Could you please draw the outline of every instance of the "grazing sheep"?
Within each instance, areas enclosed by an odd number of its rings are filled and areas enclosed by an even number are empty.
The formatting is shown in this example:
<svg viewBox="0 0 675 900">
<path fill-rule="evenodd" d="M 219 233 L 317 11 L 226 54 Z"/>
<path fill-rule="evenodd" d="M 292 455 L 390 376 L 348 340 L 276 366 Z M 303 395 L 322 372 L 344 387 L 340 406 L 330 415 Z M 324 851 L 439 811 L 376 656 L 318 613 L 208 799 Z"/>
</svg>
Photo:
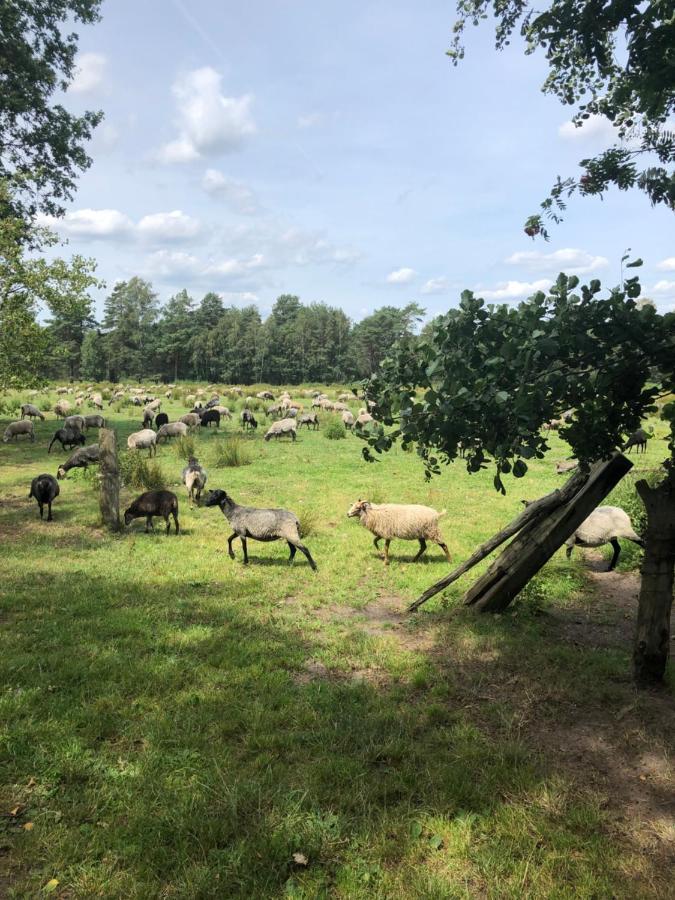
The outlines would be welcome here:
<svg viewBox="0 0 675 900">
<path fill-rule="evenodd" d="M 182 471 L 182 482 L 187 486 L 188 496 L 191 505 L 196 497 L 197 505 L 200 503 L 201 493 L 205 486 L 207 479 L 207 474 L 206 472 L 195 457 L 189 457 L 188 464 Z"/>
<path fill-rule="evenodd" d="M 220 399 L 219 395 L 215 394 L 205 405 L 205 410 L 209 410 L 219 405 Z"/>
<path fill-rule="evenodd" d="M 156 440 L 158 444 L 161 438 L 167 439 L 177 437 L 185 437 L 188 433 L 188 426 L 183 422 L 174 422 L 172 423 L 167 423 L 159 428 L 156 434 Z M 155 435 L 155 432 L 150 432 L 154 435 Z"/>
<path fill-rule="evenodd" d="M 100 448 L 98 444 L 93 444 L 79 448 L 73 452 L 66 462 L 59 467 L 57 473 L 57 478 L 61 479 L 65 478 L 68 471 L 73 468 L 87 468 L 89 464 L 100 463 Z"/>
<path fill-rule="evenodd" d="M 301 541 L 299 520 L 294 513 L 284 509 L 264 509 L 241 506 L 235 503 L 224 490 L 214 490 L 209 493 L 205 503 L 207 507 L 219 506 L 234 531 L 228 539 L 228 551 L 230 558 L 235 559 L 232 542 L 237 536 L 241 540 L 244 556 L 244 564 L 248 564 L 247 539 L 269 542 L 281 539 L 287 541 L 290 551 L 289 563 L 293 563 L 294 556 L 298 549 L 305 555 L 312 569 L 316 571 L 317 567 L 308 549 Z"/>
<path fill-rule="evenodd" d="M 172 390 L 167 390 L 165 393 L 165 398 L 169 400 L 172 399 Z"/>
<path fill-rule="evenodd" d="M 137 396 L 134 396 L 131 400 L 133 406 L 139 407 L 143 405 L 142 402 L 141 398 Z"/>
<path fill-rule="evenodd" d="M 349 402 L 353 400 L 353 394 L 352 394 L 348 392 L 344 392 L 340 394 L 339 394 L 337 400 L 343 402 Z"/>
<path fill-rule="evenodd" d="M 249 429 L 256 430 L 258 425 L 257 421 L 249 409 L 243 409 L 241 412 L 241 421 L 243 430 Z"/>
<path fill-rule="evenodd" d="M 161 406 L 161 399 L 156 399 L 148 398 L 148 402 L 146 404 L 146 408 L 154 413 L 160 412 Z"/>
<path fill-rule="evenodd" d="M 343 402 L 336 402 L 334 403 L 333 404 L 333 411 L 338 412 L 343 412 L 347 410 L 348 409 L 347 405 Z"/>
<path fill-rule="evenodd" d="M 85 420 L 84 416 L 80 415 L 72 415 L 66 417 L 63 424 L 63 427 L 72 429 L 76 427 L 79 431 L 84 432 L 85 430 Z"/>
<path fill-rule="evenodd" d="M 644 429 L 640 428 L 630 435 L 623 449 L 628 452 L 635 446 L 637 449 L 637 453 L 641 452 L 646 452 L 647 443 L 650 437 L 650 436 Z"/>
<path fill-rule="evenodd" d="M 154 416 L 154 411 L 146 407 L 143 412 L 142 428 L 144 429 L 152 427 Z"/>
<path fill-rule="evenodd" d="M 68 393 L 68 388 L 64 387 L 58 387 L 55 392 L 59 395 L 63 395 Z"/>
<path fill-rule="evenodd" d="M 28 403 L 21 405 L 21 418 L 27 417 L 28 418 L 38 418 L 41 420 L 45 419 L 44 415 L 35 405 Z"/>
<path fill-rule="evenodd" d="M 231 412 L 228 407 L 227 407 L 221 405 L 217 405 L 212 408 L 219 412 L 221 418 L 225 418 L 231 420 L 232 416 Z"/>
<path fill-rule="evenodd" d="M 63 399 L 57 402 L 54 407 L 54 411 L 57 417 L 61 418 L 65 418 L 68 414 L 71 408 L 71 404 L 67 400 Z"/>
<path fill-rule="evenodd" d="M 366 412 L 360 412 L 356 419 L 356 425 L 361 427 L 367 424 L 375 421 L 373 417 L 370 413 Z"/>
<path fill-rule="evenodd" d="M 202 414 L 200 423 L 202 427 L 207 427 L 211 424 L 215 422 L 216 428 L 219 428 L 220 422 L 220 415 L 218 411 L 214 409 L 206 409 Z"/>
<path fill-rule="evenodd" d="M 379 539 L 385 539 L 384 557 L 385 565 L 389 565 L 389 546 L 392 539 L 419 540 L 420 549 L 412 562 L 416 561 L 426 552 L 427 540 L 437 543 L 443 551 L 448 561 L 450 560 L 449 552 L 438 525 L 438 520 L 446 511 L 439 512 L 427 506 L 412 504 L 375 504 L 360 499 L 348 510 L 347 517 L 359 517 L 360 523 L 375 535 L 374 546 L 379 550 Z"/>
<path fill-rule="evenodd" d="M 43 509 L 46 504 L 48 508 L 47 522 L 52 521 L 52 502 L 60 494 L 60 487 L 57 480 L 49 474 L 42 474 L 32 479 L 31 486 L 28 499 L 35 498 L 39 506 L 40 518 L 43 519 Z"/>
<path fill-rule="evenodd" d="M 619 507 L 603 506 L 595 509 L 582 523 L 576 531 L 566 542 L 566 557 L 570 558 L 575 545 L 586 547 L 598 547 L 609 542 L 613 548 L 613 555 L 607 571 L 612 571 L 617 564 L 621 548 L 617 538 L 629 539 L 644 549 L 644 543 L 634 530 L 628 514 Z"/>
<path fill-rule="evenodd" d="M 127 448 L 140 450 L 145 449 L 149 449 L 149 456 L 156 455 L 156 449 L 157 435 L 152 429 L 144 429 L 140 431 L 130 434 L 127 439 Z"/>
<path fill-rule="evenodd" d="M 347 429 L 352 429 L 355 423 L 355 419 L 353 413 L 348 410 L 344 410 L 341 417 L 344 425 Z"/>
<path fill-rule="evenodd" d="M 64 451 L 67 446 L 71 449 L 76 445 L 84 446 L 85 442 L 85 437 L 79 429 L 75 428 L 64 427 L 58 429 L 54 434 L 48 448 L 48 455 L 54 443 L 58 441 L 61 445 Z"/>
<path fill-rule="evenodd" d="M 564 474 L 571 471 L 575 470 L 579 464 L 577 460 L 573 459 L 572 460 L 558 461 L 555 468 L 556 474 Z"/>
<path fill-rule="evenodd" d="M 201 419 L 198 413 L 194 412 L 190 412 L 180 417 L 178 421 L 184 424 L 189 428 L 199 427 Z"/>
<path fill-rule="evenodd" d="M 75 400 L 75 405 L 77 408 L 81 408 L 84 402 L 84 398 L 82 397 L 77 397 Z"/>
<path fill-rule="evenodd" d="M 155 419 L 155 427 L 158 429 L 164 425 L 168 424 L 169 420 L 168 414 L 164 413 L 158 413 Z"/>
<path fill-rule="evenodd" d="M 285 418 L 271 424 L 263 439 L 268 442 L 273 437 L 278 440 L 283 435 L 289 435 L 294 442 L 297 436 L 297 428 L 295 420 L 291 418 Z"/>
<path fill-rule="evenodd" d="M 270 391 L 264 390 L 257 393 L 256 396 L 258 399 L 270 401 L 274 401 L 274 395 Z"/>
<path fill-rule="evenodd" d="M 316 413 L 312 414 L 304 414 L 298 418 L 297 423 L 298 431 L 302 425 L 306 425 L 309 431 L 310 425 L 314 431 L 319 428 L 319 421 L 318 417 Z"/>
<path fill-rule="evenodd" d="M 90 401 L 91 405 L 98 409 L 102 411 L 103 409 L 103 401 L 101 393 L 96 393 L 91 396 Z"/>
<path fill-rule="evenodd" d="M 169 491 L 161 490 L 152 490 L 144 493 L 134 500 L 124 514 L 125 527 L 129 525 L 133 519 L 144 517 L 146 518 L 145 534 L 150 530 L 154 531 L 154 526 L 152 520 L 154 516 L 162 516 L 166 524 L 166 534 L 170 534 L 170 522 L 169 517 L 173 516 L 175 527 L 175 533 L 179 534 L 178 507 L 178 500 L 175 494 Z"/>
<path fill-rule="evenodd" d="M 20 435 L 28 435 L 32 443 L 35 439 L 34 430 L 34 425 L 32 419 L 25 419 L 9 423 L 4 432 L 3 438 L 3 442 L 6 443 L 12 439 L 16 439 Z"/>
<path fill-rule="evenodd" d="M 104 417 L 99 414 L 92 414 L 84 416 L 85 426 L 86 430 L 91 427 L 100 428 L 104 428 L 106 423 Z"/>
</svg>

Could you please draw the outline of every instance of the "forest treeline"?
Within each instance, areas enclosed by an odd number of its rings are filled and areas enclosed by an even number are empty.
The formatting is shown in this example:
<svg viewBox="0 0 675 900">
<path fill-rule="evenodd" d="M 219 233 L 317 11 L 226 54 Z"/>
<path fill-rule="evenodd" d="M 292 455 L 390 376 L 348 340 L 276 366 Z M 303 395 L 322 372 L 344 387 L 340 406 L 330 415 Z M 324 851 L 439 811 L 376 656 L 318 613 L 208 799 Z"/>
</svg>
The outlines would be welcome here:
<svg viewBox="0 0 675 900">
<path fill-rule="evenodd" d="M 308 381 L 339 382 L 370 376 L 396 340 L 412 337 L 425 311 L 414 302 L 403 308 L 384 306 L 356 324 L 341 309 L 321 303 L 303 304 L 297 296 L 288 294 L 278 297 L 268 317 L 264 320 L 255 304 L 242 307 L 226 305 L 218 294 L 210 292 L 198 301 L 183 289 L 162 305 L 151 284 L 138 277 L 117 284 L 106 298 L 101 322 L 95 321 L 90 297 L 52 316 L 45 326 L 49 334 L 50 352 L 44 363 L 43 377 L 118 381 L 131 378 L 170 381 L 184 379 L 246 383 L 294 384 Z"/>
</svg>

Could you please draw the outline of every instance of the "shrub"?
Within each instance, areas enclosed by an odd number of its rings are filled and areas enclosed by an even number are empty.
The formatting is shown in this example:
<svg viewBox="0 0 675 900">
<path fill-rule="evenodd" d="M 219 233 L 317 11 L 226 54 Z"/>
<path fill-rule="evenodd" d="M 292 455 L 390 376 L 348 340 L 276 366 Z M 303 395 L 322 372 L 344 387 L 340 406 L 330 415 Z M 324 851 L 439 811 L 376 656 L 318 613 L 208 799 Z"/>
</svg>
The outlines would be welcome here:
<svg viewBox="0 0 675 900">
<path fill-rule="evenodd" d="M 48 397 L 43 399 L 39 401 L 39 409 L 44 412 L 52 411 L 52 404 Z"/>
<path fill-rule="evenodd" d="M 323 431 L 325 437 L 330 440 L 346 439 L 346 430 L 344 425 L 341 420 L 333 416 L 332 418 L 325 427 Z"/>
<path fill-rule="evenodd" d="M 214 465 L 217 467 L 237 467 L 250 464 L 252 461 L 250 448 L 247 442 L 236 436 L 225 439 L 216 441 L 214 445 Z"/>
<path fill-rule="evenodd" d="M 194 435 L 187 435 L 178 437 L 175 442 L 174 446 L 177 456 L 182 459 L 187 460 L 192 456 L 196 456 L 196 441 Z"/>
<path fill-rule="evenodd" d="M 141 490 L 160 490 L 167 488 L 167 482 L 160 466 L 155 460 L 151 460 L 135 451 L 119 453 L 119 465 L 120 477 L 123 484 L 128 487 Z"/>
</svg>

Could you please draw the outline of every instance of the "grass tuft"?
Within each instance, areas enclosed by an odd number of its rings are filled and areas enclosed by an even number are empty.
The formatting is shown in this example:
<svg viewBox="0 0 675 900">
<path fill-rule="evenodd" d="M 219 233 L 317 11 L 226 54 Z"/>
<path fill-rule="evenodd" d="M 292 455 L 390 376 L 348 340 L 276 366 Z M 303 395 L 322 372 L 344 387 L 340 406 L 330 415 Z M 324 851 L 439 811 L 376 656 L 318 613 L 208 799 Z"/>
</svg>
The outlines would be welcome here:
<svg viewBox="0 0 675 900">
<path fill-rule="evenodd" d="M 120 477 L 123 484 L 128 487 L 140 490 L 161 490 L 167 488 L 167 482 L 160 465 L 157 461 L 151 460 L 135 451 L 119 453 L 119 463 Z"/>
<path fill-rule="evenodd" d="M 326 425 L 323 430 L 323 433 L 326 438 L 330 440 L 340 440 L 346 438 L 346 430 L 342 421 L 336 417 L 332 417 L 330 421 Z"/>
<path fill-rule="evenodd" d="M 217 441 L 214 446 L 213 455 L 214 465 L 219 468 L 224 467 L 239 467 L 251 464 L 252 460 L 250 445 L 240 437 L 236 436 L 232 436 L 225 439 Z"/>
<path fill-rule="evenodd" d="M 187 460 L 191 457 L 196 455 L 196 448 L 197 444 L 194 435 L 187 435 L 178 437 L 174 444 L 174 448 L 177 456 L 181 459 Z"/>
</svg>

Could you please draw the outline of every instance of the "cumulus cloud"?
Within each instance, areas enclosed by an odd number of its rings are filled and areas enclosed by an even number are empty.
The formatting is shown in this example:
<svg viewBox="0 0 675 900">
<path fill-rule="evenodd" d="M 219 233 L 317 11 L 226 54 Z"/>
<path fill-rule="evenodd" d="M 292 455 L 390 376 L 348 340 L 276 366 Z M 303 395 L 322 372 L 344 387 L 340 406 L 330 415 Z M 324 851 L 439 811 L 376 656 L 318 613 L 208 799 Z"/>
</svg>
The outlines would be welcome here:
<svg viewBox="0 0 675 900">
<path fill-rule="evenodd" d="M 517 265 L 530 271 L 557 273 L 564 270 L 567 274 L 583 274 L 593 272 L 608 265 L 608 260 L 601 256 L 594 256 L 583 250 L 572 248 L 565 248 L 549 253 L 538 251 L 519 251 L 506 258 L 505 263 L 513 265 Z"/>
<path fill-rule="evenodd" d="M 603 116 L 596 115 L 591 115 L 581 126 L 577 127 L 570 119 L 558 127 L 558 134 L 563 140 L 581 142 L 587 141 L 595 139 L 602 140 L 614 140 L 616 137 L 616 132 L 611 122 Z"/>
<path fill-rule="evenodd" d="M 69 92 L 82 94 L 95 92 L 102 84 L 104 79 L 107 62 L 105 55 L 99 53 L 90 52 L 79 54 L 76 58 L 74 77 L 68 88 Z"/>
<path fill-rule="evenodd" d="M 421 289 L 421 293 L 427 295 L 445 293 L 449 287 L 448 279 L 444 276 L 441 277 L 433 278 L 426 281 Z"/>
<path fill-rule="evenodd" d="M 675 280 L 665 280 L 665 279 L 657 282 L 652 288 L 650 293 L 661 294 L 675 294 Z"/>
<path fill-rule="evenodd" d="M 144 216 L 137 225 L 138 234 L 145 239 L 160 241 L 180 241 L 192 239 L 199 233 L 201 227 L 199 221 L 185 214 L 179 210 L 174 210 L 170 212 L 160 212 Z"/>
<path fill-rule="evenodd" d="M 494 289 L 475 288 L 475 292 L 480 296 L 487 300 L 508 300 L 524 298 L 529 296 L 539 291 L 546 291 L 552 283 L 550 279 L 541 279 L 536 281 L 530 282 L 515 281 L 499 282 Z"/>
<path fill-rule="evenodd" d="M 660 270 L 669 271 L 675 271 L 675 257 L 669 257 L 657 263 L 656 268 Z"/>
<path fill-rule="evenodd" d="M 40 224 L 58 231 L 66 236 L 96 239 L 118 239 L 130 236 L 134 229 L 134 224 L 129 217 L 115 209 L 82 209 L 67 213 L 61 219 L 51 216 L 43 215 L 38 218 Z"/>
<path fill-rule="evenodd" d="M 246 215 L 256 214 L 259 210 L 259 205 L 255 194 L 248 186 L 226 176 L 219 170 L 210 168 L 206 170 L 202 180 L 202 187 L 209 195 L 221 199 L 237 212 Z"/>
<path fill-rule="evenodd" d="M 416 274 L 414 269 L 407 267 L 403 267 L 389 273 L 386 278 L 386 283 L 396 285 L 408 284 L 413 280 Z"/>
<path fill-rule="evenodd" d="M 255 133 L 256 127 L 251 112 L 253 97 L 248 94 L 238 97 L 226 97 L 221 90 L 222 76 L 212 67 L 203 67 L 184 74 L 175 81 L 172 90 L 177 109 L 176 121 L 178 136 L 160 149 L 157 157 L 165 163 L 179 163 L 192 161 L 215 153 L 231 151 L 239 147 L 245 138 Z"/>
<path fill-rule="evenodd" d="M 149 255 L 146 260 L 146 271 L 149 275 L 166 280 L 185 279 L 211 285 L 216 281 L 235 282 L 240 279 L 249 277 L 265 263 L 262 254 L 256 254 L 248 258 L 201 259 L 191 253 L 161 249 Z"/>
</svg>

